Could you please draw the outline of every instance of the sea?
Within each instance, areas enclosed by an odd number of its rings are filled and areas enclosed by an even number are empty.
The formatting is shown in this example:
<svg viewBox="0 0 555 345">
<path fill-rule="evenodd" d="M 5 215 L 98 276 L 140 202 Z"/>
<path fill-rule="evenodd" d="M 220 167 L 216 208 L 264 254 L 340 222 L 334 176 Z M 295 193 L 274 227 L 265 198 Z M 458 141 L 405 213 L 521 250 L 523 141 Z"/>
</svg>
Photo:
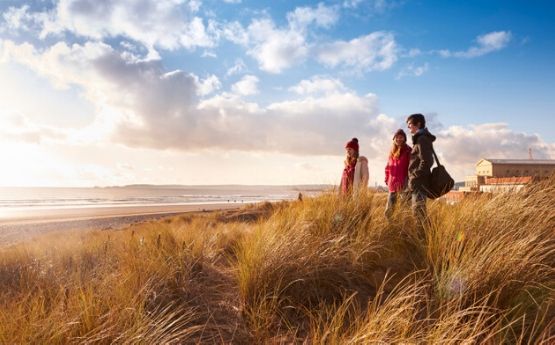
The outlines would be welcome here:
<svg viewBox="0 0 555 345">
<path fill-rule="evenodd" d="M 108 207 L 116 207 L 162 205 L 197 205 L 221 203 L 253 203 L 265 201 L 275 201 L 297 199 L 300 192 L 305 196 L 314 196 L 332 187 L 327 185 L 264 186 L 225 185 L 215 186 L 145 185 L 131 185 L 126 186 L 79 188 L 39 187 L 0 187 L 0 217 L 14 212 L 21 213 L 27 210 L 54 209 Z"/>
</svg>

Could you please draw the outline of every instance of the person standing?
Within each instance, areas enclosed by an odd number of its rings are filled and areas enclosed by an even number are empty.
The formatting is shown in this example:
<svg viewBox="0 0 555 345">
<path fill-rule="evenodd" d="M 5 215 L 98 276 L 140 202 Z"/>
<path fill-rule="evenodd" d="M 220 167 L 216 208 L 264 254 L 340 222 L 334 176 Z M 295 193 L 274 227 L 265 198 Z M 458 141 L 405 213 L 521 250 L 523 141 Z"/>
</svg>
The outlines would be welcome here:
<svg viewBox="0 0 555 345">
<path fill-rule="evenodd" d="M 411 147 L 407 145 L 407 137 L 405 133 L 401 128 L 394 133 L 393 142 L 389 155 L 387 164 L 385 168 L 385 182 L 388 188 L 388 198 L 385 211 L 385 217 L 389 220 L 393 212 L 396 202 L 399 197 L 403 198 L 402 193 L 406 190 L 408 182 L 408 170 L 410 159 Z"/>
<path fill-rule="evenodd" d="M 369 177 L 368 162 L 367 158 L 359 155 L 359 145 L 357 137 L 350 140 L 345 144 L 346 156 L 339 190 L 342 195 L 349 195 L 354 192 L 356 193 L 367 189 Z"/>
<path fill-rule="evenodd" d="M 413 114 L 408 116 L 406 122 L 409 130 L 412 135 L 412 141 L 413 145 L 408 170 L 409 179 L 408 184 L 409 190 L 411 194 L 411 201 L 413 213 L 422 226 L 427 222 L 426 197 L 426 190 L 429 186 L 431 175 L 431 168 L 434 162 L 433 153 L 433 142 L 437 138 L 428 131 L 424 115 L 420 114 Z"/>
</svg>

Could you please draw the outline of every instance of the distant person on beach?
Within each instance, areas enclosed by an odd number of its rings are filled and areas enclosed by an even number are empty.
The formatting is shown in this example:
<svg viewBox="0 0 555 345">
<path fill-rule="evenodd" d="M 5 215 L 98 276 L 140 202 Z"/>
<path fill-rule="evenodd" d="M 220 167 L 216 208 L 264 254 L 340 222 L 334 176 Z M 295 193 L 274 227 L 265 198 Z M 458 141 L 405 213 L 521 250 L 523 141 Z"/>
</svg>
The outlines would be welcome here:
<svg viewBox="0 0 555 345">
<path fill-rule="evenodd" d="M 433 153 L 433 143 L 436 137 L 430 133 L 426 127 L 425 117 L 421 114 L 413 114 L 407 117 L 406 122 L 412 136 L 413 147 L 411 153 L 408 171 L 409 177 L 408 185 L 411 196 L 413 213 L 423 226 L 426 222 L 427 218 L 426 201 L 426 195 L 425 190 L 429 186 L 431 174 L 431 168 L 434 162 Z"/>
<path fill-rule="evenodd" d="M 407 188 L 408 182 L 408 170 L 410 159 L 411 147 L 407 145 L 407 137 L 405 133 L 401 128 L 394 133 L 393 142 L 389 155 L 387 164 L 385 168 L 385 182 L 389 192 L 385 212 L 385 217 L 389 220 L 392 214 L 398 198 L 401 198 L 402 202 L 407 197 L 403 194 Z"/>
<path fill-rule="evenodd" d="M 358 193 L 359 191 L 367 189 L 369 177 L 368 162 L 367 158 L 359 155 L 359 144 L 357 138 L 354 138 L 345 144 L 346 156 L 340 186 L 339 188 L 341 195 L 349 195 L 354 192 Z"/>
</svg>

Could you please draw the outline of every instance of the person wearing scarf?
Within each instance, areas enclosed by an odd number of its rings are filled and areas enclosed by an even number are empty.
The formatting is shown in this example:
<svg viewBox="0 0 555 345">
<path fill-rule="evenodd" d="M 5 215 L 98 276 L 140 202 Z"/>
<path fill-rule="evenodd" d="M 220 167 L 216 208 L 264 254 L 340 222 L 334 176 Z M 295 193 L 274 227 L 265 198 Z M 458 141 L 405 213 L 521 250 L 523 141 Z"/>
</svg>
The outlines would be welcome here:
<svg viewBox="0 0 555 345">
<path fill-rule="evenodd" d="M 342 195 L 349 195 L 354 192 L 358 192 L 367 188 L 369 178 L 368 161 L 366 157 L 359 155 L 359 144 L 357 138 L 353 138 L 345 144 L 346 156 L 339 190 Z"/>
</svg>

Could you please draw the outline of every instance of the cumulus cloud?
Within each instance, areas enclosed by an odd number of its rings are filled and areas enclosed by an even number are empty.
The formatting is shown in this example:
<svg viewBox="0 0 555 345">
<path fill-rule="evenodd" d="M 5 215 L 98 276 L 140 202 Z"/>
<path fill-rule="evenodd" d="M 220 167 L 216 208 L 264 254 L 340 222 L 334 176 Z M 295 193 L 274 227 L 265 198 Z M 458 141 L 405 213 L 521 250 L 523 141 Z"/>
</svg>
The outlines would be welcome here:
<svg viewBox="0 0 555 345">
<path fill-rule="evenodd" d="M 47 12 L 36 12 L 30 13 L 27 6 L 12 10 L 7 15 L 11 25 L 23 26 L 25 22 L 41 22 L 41 38 L 66 32 L 100 41 L 106 38 L 122 36 L 140 43 L 149 49 L 152 58 L 156 56 L 155 48 L 172 49 L 182 48 L 193 49 L 197 47 L 213 47 L 216 42 L 215 24 L 211 22 L 205 23 L 203 19 L 196 15 L 200 7 L 200 1 L 150 0 L 96 1 L 90 0 L 60 0 L 55 6 Z"/>
<path fill-rule="evenodd" d="M 4 141 L 16 141 L 28 143 L 39 144 L 47 140 L 62 141 L 68 137 L 66 132 L 50 126 L 38 125 L 28 119 L 25 115 L 16 113 L 7 113 L 3 110 L 0 110 L 2 117 L 0 117 L 0 138 Z"/>
<path fill-rule="evenodd" d="M 330 67 L 343 66 L 341 67 L 351 68 L 362 71 L 369 71 L 376 70 L 380 71 L 388 69 L 397 61 L 397 46 L 393 34 L 386 32 L 376 32 L 348 41 L 336 41 L 331 43 L 323 44 L 317 49 L 317 60 L 323 64 Z"/>
<path fill-rule="evenodd" d="M 335 24 L 339 17 L 337 10 L 334 8 L 326 6 L 320 2 L 316 8 L 306 7 L 297 7 L 294 11 L 287 14 L 287 19 L 292 30 L 305 30 L 310 24 L 314 23 L 316 26 L 328 28 Z"/>
<path fill-rule="evenodd" d="M 528 158 L 528 149 L 532 148 L 537 159 L 550 159 L 555 152 L 555 144 L 545 143 L 538 135 L 512 131 L 506 123 L 487 123 L 467 126 L 452 126 L 443 130 L 438 133 L 441 140 L 442 151 L 445 158 L 450 162 L 456 164 L 464 164 L 470 162 L 476 163 L 479 158 L 507 158 L 524 159 Z"/>
<path fill-rule="evenodd" d="M 240 73 L 246 69 L 246 65 L 244 63 L 242 59 L 237 59 L 235 62 L 235 64 L 227 70 L 226 75 L 229 76 L 235 75 Z"/>
<path fill-rule="evenodd" d="M 344 2 L 343 0 L 342 6 L 346 8 L 356 8 L 364 1 L 362 0 L 345 0 Z"/>
<path fill-rule="evenodd" d="M 314 7 L 298 7 L 287 14 L 287 25 L 279 26 L 270 18 L 266 17 L 254 19 L 245 29 L 239 22 L 233 22 L 222 25 L 219 29 L 221 36 L 237 44 L 243 45 L 248 49 L 246 53 L 257 61 L 260 69 L 270 73 L 280 73 L 284 70 L 303 62 L 309 57 L 312 45 L 308 41 L 308 31 L 310 27 L 323 28 L 328 28 L 334 25 L 339 17 L 338 9 L 321 3 Z"/>
<path fill-rule="evenodd" d="M 349 41 L 340 40 L 331 42 L 309 41 L 309 27 L 329 28 L 339 20 L 339 6 L 326 6 L 321 3 L 315 7 L 299 7 L 287 14 L 287 25 L 283 27 L 278 27 L 271 18 L 254 19 L 245 29 L 240 23 L 234 22 L 222 26 L 220 30 L 222 36 L 233 42 L 247 47 L 247 53 L 257 61 L 260 69 L 272 73 L 280 73 L 311 58 L 328 67 L 333 68 L 337 67 L 366 72 L 375 70 L 380 71 L 390 68 L 397 60 L 398 49 L 393 34 L 386 32 L 375 32 L 355 38 Z"/>
<path fill-rule="evenodd" d="M 27 4 L 19 8 L 13 7 L 8 8 L 2 15 L 4 22 L 4 29 L 11 30 L 29 30 L 29 25 L 33 20 L 32 16 L 28 13 L 29 7 Z"/>
<path fill-rule="evenodd" d="M 252 75 L 245 75 L 241 80 L 236 83 L 232 85 L 232 91 L 237 94 L 245 96 L 250 95 L 256 94 L 259 92 L 258 88 L 258 84 L 259 80 L 256 76 Z"/>
<path fill-rule="evenodd" d="M 184 150 L 215 149 L 255 151 L 271 151 L 298 154 L 332 154 L 342 150 L 344 140 L 356 135 L 371 147 L 380 144 L 378 133 L 392 130 L 388 119 L 379 116 L 376 96 L 371 94 L 360 96 L 352 92 L 344 91 L 321 97 L 309 97 L 298 100 L 273 103 L 265 107 L 243 100 L 240 94 L 221 94 L 203 100 L 198 97 L 202 83 L 197 76 L 178 70 L 167 73 L 158 61 L 132 60 L 101 43 L 75 44 L 70 47 L 63 43 L 40 52 L 29 45 L 17 45 L 11 42 L 3 42 L 5 52 L 12 60 L 23 64 L 60 85 L 79 85 L 90 101 L 100 106 L 108 106 L 116 111 L 109 114 L 115 117 L 111 140 L 133 147 L 145 147 L 157 149 L 170 148 Z M 256 80 L 254 76 L 247 76 L 235 90 L 242 94 L 254 92 L 252 87 Z"/>
<path fill-rule="evenodd" d="M 208 95 L 221 88 L 222 85 L 218 77 L 214 75 L 209 75 L 206 79 L 197 81 L 197 94 L 201 96 L 205 96 Z"/>
<path fill-rule="evenodd" d="M 279 73 L 288 68 L 305 60 L 308 54 L 308 46 L 306 42 L 305 36 L 302 32 L 289 29 L 280 29 L 276 27 L 272 20 L 268 19 L 254 20 L 248 27 L 249 43 L 252 42 L 251 46 L 247 53 L 257 61 L 260 69 L 272 73 Z"/>
<path fill-rule="evenodd" d="M 364 13 L 370 15 L 378 14 L 382 14 L 387 11 L 395 8 L 403 4 L 405 1 L 389 0 L 344 0 L 342 3 L 342 7 L 346 9 L 358 10 L 357 14 Z"/>
<path fill-rule="evenodd" d="M 360 95 L 344 88 L 340 81 L 317 76 L 300 82 L 291 90 L 304 96 L 299 99 L 275 102 L 265 106 L 244 100 L 241 95 L 250 93 L 253 89 L 238 87 L 241 92 L 217 94 L 209 98 L 199 98 L 203 85 L 217 85 L 216 79 L 210 76 L 202 81 L 194 75 L 180 70 L 167 72 L 159 62 L 133 60 L 100 43 L 68 46 L 61 44 L 39 52 L 29 45 L 19 45 L 3 41 L 2 50 L 8 58 L 25 65 L 61 85 L 79 85 L 91 101 L 99 107 L 108 107 L 113 110 L 106 115 L 114 120 L 110 140 L 132 147 L 189 151 L 204 150 L 228 150 L 278 152 L 299 155 L 342 155 L 344 142 L 353 137 L 359 137 L 364 155 L 378 164 L 383 164 L 391 142 L 391 134 L 403 123 L 379 112 L 377 95 L 371 94 Z M 513 131 L 504 124 L 487 124 L 441 128 L 430 114 L 430 129 L 437 135 L 436 150 L 449 169 L 459 180 L 466 174 L 472 173 L 475 162 L 482 157 L 505 158 L 526 157 L 528 147 L 532 147 L 536 158 L 551 158 L 555 152 L 555 144 L 546 143 L 538 136 Z M 247 76 L 241 80 L 256 84 L 254 76 Z"/>
<path fill-rule="evenodd" d="M 477 57 L 493 52 L 498 51 L 506 47 L 510 41 L 512 37 L 511 31 L 495 31 L 477 37 L 476 41 L 477 45 L 471 47 L 465 51 L 457 51 L 453 52 L 449 50 L 440 50 L 439 54 L 444 57 L 448 57 L 471 58 Z"/>
<path fill-rule="evenodd" d="M 303 80 L 296 85 L 289 88 L 288 90 L 296 93 L 300 95 L 304 95 L 320 93 L 328 94 L 343 91 L 347 88 L 344 85 L 340 80 L 331 78 L 327 78 L 319 76 L 315 76 L 307 80 Z"/>
<path fill-rule="evenodd" d="M 418 66 L 413 65 L 415 64 L 410 64 L 401 70 L 398 74 L 396 78 L 396 79 L 400 79 L 407 76 L 419 77 L 426 73 L 427 72 L 429 68 L 429 64 L 427 63 L 422 64 L 424 65 Z"/>
<path fill-rule="evenodd" d="M 515 131 L 504 123 L 495 123 L 473 124 L 462 126 L 452 126 L 444 127 L 440 124 L 436 127 L 437 121 L 431 121 L 428 127 L 437 138 L 434 144 L 434 148 L 440 159 L 441 163 L 445 165 L 455 180 L 462 181 L 466 175 L 473 175 L 475 171 L 475 164 L 482 158 L 528 159 L 528 149 L 532 148 L 535 159 L 555 159 L 555 143 L 547 143 L 538 135 Z"/>
</svg>

